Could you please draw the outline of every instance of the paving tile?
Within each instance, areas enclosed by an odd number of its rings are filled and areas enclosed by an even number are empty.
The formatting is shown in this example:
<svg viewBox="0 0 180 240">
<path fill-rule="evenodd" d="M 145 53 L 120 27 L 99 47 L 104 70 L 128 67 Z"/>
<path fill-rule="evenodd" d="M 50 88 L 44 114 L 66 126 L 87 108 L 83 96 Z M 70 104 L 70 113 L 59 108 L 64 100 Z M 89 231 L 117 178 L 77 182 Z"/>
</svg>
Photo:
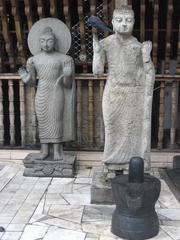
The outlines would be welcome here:
<svg viewBox="0 0 180 240">
<path fill-rule="evenodd" d="M 24 230 L 25 226 L 25 224 L 9 224 L 7 228 L 6 227 L 6 231 L 11 232 L 22 232 Z"/>
<path fill-rule="evenodd" d="M 115 206 L 113 205 L 92 205 L 88 206 L 85 206 L 84 212 L 83 215 L 82 222 L 92 222 L 111 221 L 112 214 L 115 208 Z"/>
<path fill-rule="evenodd" d="M 2 237 L 1 240 L 19 240 L 22 234 L 22 232 L 16 232 L 12 231 L 14 232 L 5 232 Z"/>
<path fill-rule="evenodd" d="M 90 196 L 91 190 L 91 185 L 87 184 L 73 184 L 73 194 L 89 194 Z"/>
<path fill-rule="evenodd" d="M 49 215 L 53 216 L 54 217 L 59 218 L 64 220 L 69 221 L 80 224 L 81 222 L 84 206 L 80 206 L 76 205 L 74 206 L 66 205 L 62 206 L 56 205 L 52 205 L 49 211 Z"/>
<path fill-rule="evenodd" d="M 16 224 L 19 223 L 28 223 L 28 222 L 33 214 L 43 195 L 49 184 L 51 179 L 49 178 L 50 179 L 44 178 L 46 179 L 40 179 L 40 178 L 37 180 L 32 178 L 31 182 L 32 180 L 36 184 L 32 185 L 32 191 L 30 188 L 30 192 L 20 208 L 12 221 L 12 223 Z M 38 193 L 37 191 L 38 188 Z M 33 202 L 32 200 L 33 198 Z M 32 201 L 32 205 L 31 203 Z"/>
<path fill-rule="evenodd" d="M 160 205 L 161 208 L 180 208 L 180 204 L 175 197 L 171 191 L 168 186 L 165 182 L 165 181 L 161 179 L 161 190 L 160 195 L 158 201 Z"/>
<path fill-rule="evenodd" d="M 160 208 L 162 209 L 157 209 L 156 212 L 157 212 L 160 219 L 165 220 L 170 220 L 175 221 L 179 220 L 180 222 L 180 209 L 168 208 L 169 209 L 165 208 Z"/>
<path fill-rule="evenodd" d="M 78 171 L 76 175 L 76 178 L 85 178 L 88 177 L 86 178 L 90 177 L 91 171 L 91 169 L 82 169 L 78 170 Z"/>
<path fill-rule="evenodd" d="M 174 221 L 170 220 L 160 220 L 160 225 L 163 226 L 169 226 L 180 227 L 180 221 L 178 221 L 180 220 L 176 221 L 172 220 Z"/>
<path fill-rule="evenodd" d="M 47 225 L 55 226 L 65 229 L 73 230 L 78 231 L 82 231 L 81 225 L 79 222 L 79 224 L 75 222 L 69 221 L 63 219 L 55 218 L 48 218 L 50 219 L 42 220 L 41 223 L 49 224 Z"/>
<path fill-rule="evenodd" d="M 3 169 L 0 173 L 0 192 L 6 185 L 7 184 L 8 184 L 11 179 L 15 176 L 18 171 L 17 167 L 15 167 L 15 166 L 11 164 L 12 165 L 7 166 L 4 168 Z"/>
<path fill-rule="evenodd" d="M 123 240 L 123 238 L 117 237 L 114 235 L 109 236 L 111 235 L 100 235 L 100 236 L 99 240 Z"/>
<path fill-rule="evenodd" d="M 84 178 L 76 178 L 74 182 L 74 183 L 78 184 L 76 183 L 85 184 L 91 184 L 92 182 L 92 178 L 88 177 L 90 178 L 82 177 Z"/>
<path fill-rule="evenodd" d="M 84 232 L 98 234 L 102 234 L 106 235 L 110 233 L 111 225 L 111 221 L 100 221 L 98 222 L 83 222 L 82 225 L 82 229 Z"/>
<path fill-rule="evenodd" d="M 90 204 L 90 194 L 62 194 L 62 195 L 67 202 L 72 205 L 86 205 Z"/>
<path fill-rule="evenodd" d="M 44 238 L 44 240 L 54 240 L 58 239 L 65 240 L 85 240 L 85 238 L 86 234 L 81 232 L 69 230 L 59 228 L 55 227 L 51 227 L 48 231 Z"/>
<path fill-rule="evenodd" d="M 157 236 L 154 237 L 149 239 L 150 240 L 172 240 L 172 239 L 166 232 L 161 229 L 160 230 Z"/>
<path fill-rule="evenodd" d="M 21 240 L 33 240 L 42 239 L 45 235 L 48 229 L 48 226 L 41 226 L 27 225 L 20 239 Z"/>
<path fill-rule="evenodd" d="M 99 240 L 99 235 L 90 233 L 87 233 L 85 240 Z"/>
<path fill-rule="evenodd" d="M 180 225 L 179 227 L 169 226 L 161 226 L 161 229 L 165 232 L 174 240 L 179 240 L 180 238 Z"/>
</svg>

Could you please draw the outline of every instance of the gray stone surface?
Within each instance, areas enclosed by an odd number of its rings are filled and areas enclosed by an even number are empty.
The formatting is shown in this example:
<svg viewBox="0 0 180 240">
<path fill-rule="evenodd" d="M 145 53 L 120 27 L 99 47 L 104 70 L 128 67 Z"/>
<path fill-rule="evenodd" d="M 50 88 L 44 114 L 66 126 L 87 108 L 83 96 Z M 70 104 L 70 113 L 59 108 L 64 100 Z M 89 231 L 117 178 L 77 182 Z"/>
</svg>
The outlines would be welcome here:
<svg viewBox="0 0 180 240">
<path fill-rule="evenodd" d="M 53 159 L 56 161 L 65 161 L 63 153 L 63 142 L 71 141 L 75 139 L 75 92 L 74 69 L 74 63 L 72 58 L 66 54 L 70 47 L 71 39 L 70 33 L 66 25 L 58 19 L 52 18 L 44 18 L 35 23 L 31 29 L 28 36 L 28 45 L 31 51 L 34 56 L 29 58 L 27 61 L 26 66 L 19 69 L 19 73 L 24 83 L 34 86 L 38 85 L 35 97 L 35 110 L 38 122 L 39 137 L 41 145 L 41 149 L 40 153 L 34 156 L 34 160 L 46 160 L 50 154 L 50 144 L 53 145 Z M 72 172 L 69 168 L 63 167 L 61 171 L 62 176 L 72 176 Z M 54 166 L 52 167 L 46 163 L 43 172 L 47 172 L 47 176 L 50 176 L 49 172 L 53 171 Z M 40 165 L 35 164 L 35 168 Z M 59 163 L 56 168 L 60 168 Z"/>
<path fill-rule="evenodd" d="M 54 239 L 52 240 L 61 239 L 61 234 L 67 233 L 63 236 L 65 240 L 81 240 L 121 240 L 110 232 L 111 226 L 111 217 L 115 206 L 89 204 L 89 202 L 83 200 L 90 198 L 90 192 L 76 194 L 77 185 L 86 187 L 90 187 L 89 180 L 82 184 L 82 178 L 88 178 L 93 175 L 94 170 L 90 169 L 77 169 L 77 175 L 73 178 L 38 178 L 36 177 L 26 178 L 22 175 L 24 170 L 21 161 L 11 162 L 6 161 L 0 160 L 6 166 L 0 172 L 0 182 L 4 181 L 4 186 L 0 191 L 0 225 L 4 227 L 6 231 L 5 233 L 0 233 L 0 239 L 17 240 L 34 240 L 40 239 L 45 240 Z M 160 221 L 160 232 L 153 240 L 176 240 L 180 239 L 180 205 L 165 182 L 161 178 L 162 190 L 156 208 Z M 11 172 L 11 179 L 8 178 Z M 73 201 L 70 201 L 70 194 Z M 64 233 L 62 230 L 66 230 Z"/>
<path fill-rule="evenodd" d="M 115 33 L 100 41 L 94 33 L 93 44 L 94 55 L 93 60 L 93 72 L 95 75 L 99 75 L 103 73 L 106 60 L 108 64 L 108 75 L 103 97 L 103 114 L 105 129 L 105 134 L 104 163 L 116 169 L 118 164 L 127 164 L 132 157 L 139 156 L 145 159 L 145 166 L 147 170 L 150 166 L 150 154 L 151 114 L 153 90 L 155 76 L 154 75 L 154 69 L 150 55 L 152 45 L 150 41 L 140 43 L 132 35 L 134 23 L 134 15 L 133 11 L 126 8 L 115 9 L 112 22 L 114 31 Z"/>
<path fill-rule="evenodd" d="M 56 161 L 49 157 L 43 160 L 36 160 L 36 155 L 35 153 L 33 154 L 29 154 L 23 161 L 25 168 L 24 172 L 24 176 L 41 177 L 72 177 L 74 176 L 75 164 L 75 156 L 65 155 L 64 156 L 63 160 L 58 160 Z"/>
<path fill-rule="evenodd" d="M 95 172 L 93 176 L 91 190 L 91 203 L 98 204 L 113 204 L 114 202 L 113 198 L 112 193 L 111 183 L 110 180 L 106 181 L 107 179 L 107 173 L 101 172 Z"/>
</svg>

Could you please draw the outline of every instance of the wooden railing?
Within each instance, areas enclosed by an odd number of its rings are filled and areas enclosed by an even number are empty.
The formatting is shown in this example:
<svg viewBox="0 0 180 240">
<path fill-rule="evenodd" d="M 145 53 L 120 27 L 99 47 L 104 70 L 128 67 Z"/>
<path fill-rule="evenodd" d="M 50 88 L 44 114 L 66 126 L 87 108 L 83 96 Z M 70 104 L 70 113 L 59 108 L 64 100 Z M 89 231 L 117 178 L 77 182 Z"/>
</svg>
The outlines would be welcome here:
<svg viewBox="0 0 180 240">
<path fill-rule="evenodd" d="M 0 74 L 0 142 L 1 146 L 7 145 L 8 146 L 15 146 L 19 145 L 23 147 L 29 145 L 34 146 L 38 143 L 36 120 L 34 110 L 34 97 L 35 89 L 31 88 L 32 92 L 29 96 L 25 96 L 27 91 L 19 76 L 14 74 Z M 103 91 L 106 79 L 106 75 L 97 78 L 90 74 L 77 74 L 75 78 L 76 80 L 77 95 L 76 100 L 77 102 L 76 107 L 77 109 L 76 114 L 77 118 L 76 131 L 77 140 L 69 146 L 83 149 L 102 149 L 104 144 L 104 130 L 101 107 Z M 180 82 L 180 75 L 156 75 L 156 86 L 154 90 L 155 96 L 155 105 L 159 104 L 158 110 L 153 108 L 152 114 L 155 120 L 153 124 L 152 129 L 157 129 L 152 132 L 152 141 L 154 142 L 153 146 L 158 149 L 171 148 L 171 149 L 175 148 L 177 139 L 176 137 L 177 127 L 176 127 L 178 104 L 177 99 L 178 86 Z M 167 81 L 172 86 L 171 96 L 171 122 L 169 144 L 168 146 L 164 146 L 165 137 L 164 134 L 165 99 L 165 89 Z M 155 136 L 157 136 L 157 140 L 154 140 Z"/>
<path fill-rule="evenodd" d="M 53 0 L 49 1 L 36 0 L 32 1 L 28 0 L 0 0 L 0 43 L 1 47 L 0 52 L 0 72 L 16 72 L 18 65 L 22 65 L 30 55 L 27 44 L 27 35 L 33 23 L 44 17 L 57 17 L 66 23 L 72 34 L 72 48 L 70 53 L 74 60 L 78 68 L 78 72 L 82 72 L 86 73 L 91 72 L 92 52 L 92 31 L 96 31 L 88 25 L 88 14 L 95 14 L 98 16 L 108 24 L 111 25 L 112 13 L 115 7 L 118 7 L 122 0 L 77 0 L 71 1 L 67 0 L 57 1 Z M 179 4 L 179 0 L 168 0 L 166 1 L 162 0 L 144 1 L 146 0 L 135 1 L 129 0 L 127 4 L 131 5 L 135 12 L 135 16 L 136 20 L 134 30 L 134 34 L 140 41 L 151 40 L 153 44 L 152 56 L 154 64 L 159 73 L 163 73 L 159 67 L 159 63 L 163 60 L 165 61 L 164 68 L 165 73 L 170 73 L 169 63 L 171 59 L 177 60 L 177 68 L 180 72 L 179 63 L 179 55 L 180 47 L 178 44 L 179 39 L 178 34 L 180 34 L 179 27 L 179 13 L 178 8 Z M 99 32 L 99 38 L 103 38 L 108 33 Z"/>
</svg>

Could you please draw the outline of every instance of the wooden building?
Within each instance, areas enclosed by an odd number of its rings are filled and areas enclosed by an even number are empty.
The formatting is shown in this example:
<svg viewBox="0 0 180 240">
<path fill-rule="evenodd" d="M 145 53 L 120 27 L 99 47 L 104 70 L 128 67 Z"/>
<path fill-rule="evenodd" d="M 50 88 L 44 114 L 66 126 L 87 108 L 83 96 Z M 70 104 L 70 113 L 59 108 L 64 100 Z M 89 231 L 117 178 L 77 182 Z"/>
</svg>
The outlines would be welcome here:
<svg viewBox="0 0 180 240">
<path fill-rule="evenodd" d="M 101 110 L 101 106 L 102 96 L 106 78 L 106 73 L 104 76 L 97 78 L 92 75 L 92 32 L 97 30 L 91 28 L 88 24 L 88 15 L 95 14 L 110 26 L 113 9 L 119 4 L 120 0 L 0 0 L 0 144 L 2 148 L 23 148 L 30 147 L 34 148 L 38 143 L 38 137 L 36 119 L 34 111 L 34 97 L 36 89 L 30 87 L 24 86 L 17 73 L 18 67 L 26 63 L 26 60 L 30 55 L 27 44 L 27 35 L 33 23 L 42 18 L 47 17 L 56 17 L 66 23 L 72 34 L 72 47 L 68 53 L 74 58 L 76 69 L 76 76 L 77 96 L 76 100 L 77 126 L 77 141 L 66 145 L 67 148 L 82 150 L 102 150 L 104 143 L 104 129 Z M 180 4 L 180 0 L 129 0 L 128 3 L 134 9 L 136 21 L 134 31 L 134 35 L 142 42 L 150 39 L 153 43 L 152 57 L 156 70 L 156 81 L 154 91 L 152 122 L 152 149 L 159 151 L 180 151 L 180 37 L 180 24 L 179 20 Z M 100 31 L 99 36 L 100 40 L 108 34 Z"/>
</svg>

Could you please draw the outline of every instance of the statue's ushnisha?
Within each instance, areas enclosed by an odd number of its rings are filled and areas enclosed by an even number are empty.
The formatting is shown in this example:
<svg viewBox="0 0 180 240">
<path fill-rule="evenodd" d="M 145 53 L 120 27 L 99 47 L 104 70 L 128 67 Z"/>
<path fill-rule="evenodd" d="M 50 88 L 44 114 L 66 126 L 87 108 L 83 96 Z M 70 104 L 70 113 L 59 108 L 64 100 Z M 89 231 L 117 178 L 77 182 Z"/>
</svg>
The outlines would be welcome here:
<svg viewBox="0 0 180 240">
<path fill-rule="evenodd" d="M 29 33 L 28 38 L 28 45 L 31 53 L 35 56 L 28 58 L 26 68 L 21 68 L 19 71 L 20 76 L 25 83 L 32 83 L 36 84 L 36 78 L 38 77 L 37 91 L 35 98 L 35 107 L 38 123 L 39 135 L 41 146 L 41 152 L 35 156 L 35 160 L 45 160 L 49 155 L 49 144 L 53 144 L 53 160 L 63 160 L 63 154 L 62 143 L 69 141 L 74 140 L 74 93 L 75 89 L 74 82 L 74 63 L 71 57 L 66 55 L 67 51 L 69 50 L 71 43 L 71 38 L 70 33 L 66 25 L 58 19 L 52 18 L 46 18 L 40 20 L 34 24 Z"/>
<path fill-rule="evenodd" d="M 149 168 L 150 159 L 151 120 L 151 114 L 153 90 L 155 76 L 154 75 L 154 69 L 150 55 L 152 45 L 150 41 L 140 43 L 132 34 L 134 23 L 134 11 L 128 6 L 121 6 L 120 8 L 114 10 L 112 22 L 114 33 L 108 37 L 100 41 L 98 41 L 96 34 L 94 34 L 93 41 L 94 56 L 93 59 L 93 73 L 97 75 L 104 73 L 105 60 L 108 64 L 108 75 L 103 97 L 103 114 L 105 129 L 105 138 L 104 163 L 111 169 L 117 170 L 118 166 L 122 166 L 128 163 L 131 158 L 135 156 L 139 156 L 145 159 L 145 167 Z"/>
</svg>

